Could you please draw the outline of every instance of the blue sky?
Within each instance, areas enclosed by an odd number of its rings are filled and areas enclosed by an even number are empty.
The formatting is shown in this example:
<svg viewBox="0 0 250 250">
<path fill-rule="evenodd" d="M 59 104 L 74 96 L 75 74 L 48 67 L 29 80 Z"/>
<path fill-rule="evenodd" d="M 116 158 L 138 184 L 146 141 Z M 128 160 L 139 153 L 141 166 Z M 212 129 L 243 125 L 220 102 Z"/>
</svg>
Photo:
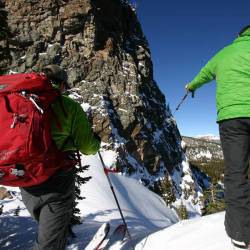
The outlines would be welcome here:
<svg viewBox="0 0 250 250">
<path fill-rule="evenodd" d="M 153 1 L 147 0 L 137 0 L 137 14 L 144 33 L 148 40 L 151 51 L 154 70 L 154 78 L 161 90 L 165 95 L 173 114 L 176 107 L 181 100 L 185 93 L 184 87 L 186 83 L 192 80 L 199 71 L 214 54 L 219 50 L 232 42 L 236 37 L 239 30 L 246 25 L 250 24 L 250 0 L 244 0 L 232 1 L 226 0 L 216 0 L 204 1 L 194 0 L 184 1 L 157 0 Z M 174 115 L 179 129 L 182 135 L 191 136 L 205 134 L 211 134 L 218 135 L 218 126 L 216 122 L 215 92 L 216 88 L 216 83 L 212 82 L 205 85 L 197 91 L 194 99 L 188 97 L 177 112 Z"/>
</svg>

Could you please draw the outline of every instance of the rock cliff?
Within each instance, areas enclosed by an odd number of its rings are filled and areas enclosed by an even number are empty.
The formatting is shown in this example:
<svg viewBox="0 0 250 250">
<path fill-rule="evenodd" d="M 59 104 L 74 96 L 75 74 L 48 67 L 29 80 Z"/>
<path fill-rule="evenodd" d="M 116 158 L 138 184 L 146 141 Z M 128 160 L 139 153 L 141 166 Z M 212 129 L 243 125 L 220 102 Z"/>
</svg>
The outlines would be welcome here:
<svg viewBox="0 0 250 250">
<path fill-rule="evenodd" d="M 21 0 L 2 0 L 2 5 L 8 13 L 8 22 L 12 36 L 8 43 L 11 49 L 12 63 L 6 62 L 4 66 L 7 72 L 27 72 L 32 70 L 41 71 L 44 66 L 50 64 L 58 64 L 67 70 L 72 96 L 76 97 L 81 103 L 93 124 L 93 128 L 102 138 L 105 143 L 104 148 L 115 150 L 117 154 L 117 166 L 125 174 L 132 176 L 148 186 L 152 186 L 166 176 L 172 176 L 172 181 L 177 194 L 181 195 L 182 191 L 180 185 L 185 172 L 192 176 L 190 169 L 183 170 L 182 162 L 185 158 L 181 146 L 181 138 L 164 96 L 157 85 L 153 78 L 152 62 L 148 43 L 143 33 L 135 12 L 127 1 L 115 0 Z M 196 183 L 191 177 L 188 182 Z"/>
</svg>

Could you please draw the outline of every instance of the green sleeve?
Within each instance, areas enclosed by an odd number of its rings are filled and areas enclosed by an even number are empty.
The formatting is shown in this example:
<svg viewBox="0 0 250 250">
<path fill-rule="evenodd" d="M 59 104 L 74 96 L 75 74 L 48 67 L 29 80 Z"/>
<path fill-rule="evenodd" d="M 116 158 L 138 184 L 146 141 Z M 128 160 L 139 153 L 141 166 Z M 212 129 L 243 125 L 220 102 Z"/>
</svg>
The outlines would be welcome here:
<svg viewBox="0 0 250 250">
<path fill-rule="evenodd" d="M 207 83 L 215 79 L 215 58 L 213 58 L 205 65 L 194 79 L 189 83 L 188 88 L 191 90 L 195 90 L 200 87 L 206 83 Z"/>
<path fill-rule="evenodd" d="M 96 139 L 93 133 L 89 122 L 86 114 L 83 110 L 79 104 L 78 104 L 76 108 L 76 111 L 74 119 L 72 126 L 72 137 L 76 148 L 80 150 L 80 152 L 86 155 L 93 154 L 97 153 L 100 147 L 100 140 Z"/>
</svg>

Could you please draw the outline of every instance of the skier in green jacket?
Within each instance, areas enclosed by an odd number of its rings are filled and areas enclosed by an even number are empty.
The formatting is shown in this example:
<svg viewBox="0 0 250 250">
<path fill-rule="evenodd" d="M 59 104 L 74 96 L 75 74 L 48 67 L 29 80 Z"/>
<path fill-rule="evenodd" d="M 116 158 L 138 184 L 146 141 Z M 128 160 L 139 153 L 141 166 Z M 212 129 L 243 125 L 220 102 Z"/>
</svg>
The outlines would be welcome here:
<svg viewBox="0 0 250 250">
<path fill-rule="evenodd" d="M 66 246 L 74 199 L 75 187 L 75 156 L 74 151 L 78 150 L 85 155 L 96 154 L 100 146 L 100 140 L 92 133 L 91 128 L 86 115 L 79 104 L 72 99 L 64 95 L 60 95 L 55 101 L 52 108 L 56 119 L 52 119 L 51 127 L 52 137 L 58 148 L 65 153 L 65 162 L 66 166 L 60 170 L 45 182 L 39 185 L 25 188 L 21 188 L 22 199 L 24 203 L 31 215 L 38 223 L 38 231 L 34 249 L 39 250 L 64 250 Z M 56 65 L 50 65 L 44 68 L 44 72 L 54 85 L 63 92 L 67 84 L 67 76 L 66 72 Z"/>
<path fill-rule="evenodd" d="M 221 142 L 223 150 L 225 165 L 225 193 L 226 209 L 225 224 L 226 232 L 232 240 L 233 245 L 240 248 L 250 249 L 250 182 L 248 177 L 250 148 L 250 24 L 240 31 L 239 35 L 231 44 L 220 51 L 204 66 L 198 74 L 186 87 L 188 91 L 193 92 L 204 84 L 216 79 L 217 85 L 216 95 L 217 115 L 217 120 L 219 127 Z"/>
</svg>

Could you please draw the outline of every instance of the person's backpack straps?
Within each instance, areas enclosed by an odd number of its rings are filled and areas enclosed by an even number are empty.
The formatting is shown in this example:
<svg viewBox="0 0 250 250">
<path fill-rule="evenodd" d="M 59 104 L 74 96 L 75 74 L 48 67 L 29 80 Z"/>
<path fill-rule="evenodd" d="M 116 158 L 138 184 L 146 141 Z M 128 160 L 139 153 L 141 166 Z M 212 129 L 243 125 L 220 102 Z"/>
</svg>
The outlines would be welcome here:
<svg viewBox="0 0 250 250">
<path fill-rule="evenodd" d="M 7 112 L 12 113 L 13 113 L 13 110 L 11 109 L 10 102 L 7 96 L 5 95 L 3 96 L 5 103 L 5 107 L 7 111 Z"/>
</svg>

